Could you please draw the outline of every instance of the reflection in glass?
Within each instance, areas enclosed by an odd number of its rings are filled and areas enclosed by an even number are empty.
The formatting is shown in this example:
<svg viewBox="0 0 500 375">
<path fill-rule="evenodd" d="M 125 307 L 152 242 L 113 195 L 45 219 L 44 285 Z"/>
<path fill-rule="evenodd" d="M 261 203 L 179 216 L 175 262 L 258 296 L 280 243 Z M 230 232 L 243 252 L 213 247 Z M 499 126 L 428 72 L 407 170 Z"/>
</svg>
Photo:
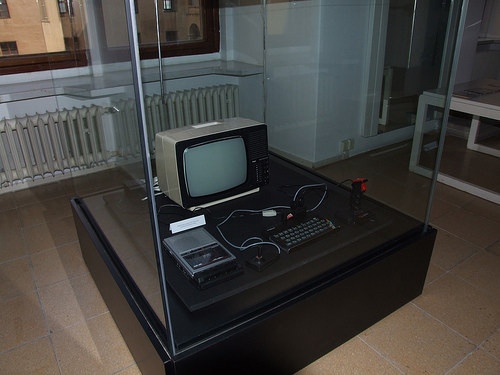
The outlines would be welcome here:
<svg viewBox="0 0 500 375">
<path fill-rule="evenodd" d="M 391 0 L 388 15 L 387 31 L 383 77 L 382 100 L 380 109 L 379 132 L 380 133 L 415 124 L 418 100 L 418 96 L 424 91 L 437 88 L 439 83 L 450 5 L 450 1 L 412 0 Z"/>
</svg>

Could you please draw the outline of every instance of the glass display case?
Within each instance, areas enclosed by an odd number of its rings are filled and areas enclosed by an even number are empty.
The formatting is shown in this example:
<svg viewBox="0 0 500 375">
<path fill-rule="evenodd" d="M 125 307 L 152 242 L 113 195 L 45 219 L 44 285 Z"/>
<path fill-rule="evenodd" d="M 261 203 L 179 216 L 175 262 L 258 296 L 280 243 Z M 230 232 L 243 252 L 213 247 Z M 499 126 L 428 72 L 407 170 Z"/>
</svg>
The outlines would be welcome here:
<svg viewBox="0 0 500 375">
<path fill-rule="evenodd" d="M 412 174 L 409 164 L 417 108 L 404 107 L 397 129 L 387 131 L 383 120 L 385 86 L 389 79 L 388 58 L 398 41 L 391 40 L 390 2 L 258 1 L 220 2 L 215 9 L 220 30 L 220 49 L 213 54 L 182 58 L 162 56 L 162 44 L 174 44 L 179 51 L 185 38 L 204 39 L 195 29 L 197 17 L 188 22 L 192 34 L 175 34 L 166 17 L 215 11 L 207 1 L 143 2 L 137 10 L 132 0 L 89 7 L 97 16 L 93 36 L 99 45 L 93 52 L 93 79 L 72 89 L 81 99 L 105 98 L 107 109 L 103 134 L 107 150 L 114 150 L 106 171 L 109 187 L 71 200 L 82 252 L 87 265 L 142 373 L 174 374 L 228 372 L 253 373 L 260 371 L 294 373 L 419 295 L 423 287 L 436 233 L 428 224 L 435 178 Z M 438 15 L 420 25 L 426 37 L 414 33 L 411 66 L 398 66 L 398 71 L 406 70 L 409 86 L 428 68 L 441 73 L 434 79 L 411 86 L 421 91 L 436 88 L 449 94 L 455 65 L 455 47 L 460 40 L 462 2 L 444 2 Z M 320 220 L 327 233 L 316 227 L 299 246 L 284 237 L 298 226 L 301 231 L 314 220 Z M 158 59 L 145 59 L 139 47 L 147 29 L 148 41 L 156 36 Z M 441 116 L 427 131 L 435 136 L 434 169 L 439 165 L 439 136 L 447 116 Z M 190 143 L 168 150 L 159 145 L 165 131 L 177 142 L 188 128 Z M 145 6 L 150 6 L 148 16 L 156 12 L 156 22 L 137 23 Z M 188 196 L 206 197 L 190 205 L 176 196 L 175 189 Z M 264 128 L 264 136 L 247 135 L 241 127 Z M 194 169 L 186 159 L 209 143 L 213 147 L 195 155 Z M 419 189 L 413 202 L 404 199 L 406 189 Z M 205 208 L 206 203 L 228 191 L 223 200 Z M 167 184 L 165 175 L 178 179 L 176 189 Z M 174 171 L 163 172 L 174 159 L 178 162 Z M 449 100 L 443 100 L 443 114 L 449 110 Z M 254 172 L 258 183 L 248 183 Z M 176 9 L 162 9 L 167 2 Z M 190 172 L 198 183 L 186 177 Z"/>
</svg>

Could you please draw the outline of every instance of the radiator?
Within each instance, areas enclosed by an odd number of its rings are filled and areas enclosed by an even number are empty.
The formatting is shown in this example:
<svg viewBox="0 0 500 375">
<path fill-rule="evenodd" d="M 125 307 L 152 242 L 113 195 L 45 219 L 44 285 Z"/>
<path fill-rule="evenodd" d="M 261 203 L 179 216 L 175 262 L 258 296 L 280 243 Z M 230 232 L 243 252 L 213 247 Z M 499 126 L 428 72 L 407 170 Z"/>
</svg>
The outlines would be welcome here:
<svg viewBox="0 0 500 375">
<path fill-rule="evenodd" d="M 140 155 L 140 145 L 135 100 L 119 100 L 111 109 L 98 106 L 83 107 L 18 118 L 0 120 L 0 188 L 8 186 L 15 182 L 29 181 L 38 178 L 45 178 L 67 173 L 71 171 L 89 169 L 122 159 L 134 158 Z M 154 137 L 157 132 L 196 123 L 239 116 L 239 104 L 238 85 L 222 85 L 167 93 L 164 98 L 158 95 L 145 97 L 146 124 L 150 150 L 154 154 Z M 108 113 L 112 116 L 110 135 L 106 134 L 103 124 L 103 116 Z"/>
<path fill-rule="evenodd" d="M 54 176 L 58 173 L 65 173 L 74 169 L 89 168 L 107 161 L 108 157 L 104 143 L 101 120 L 104 109 L 98 106 L 92 106 L 75 109 L 58 111 L 12 119 L 5 119 L 0 121 L 0 186 L 6 186 L 16 181 L 32 180 L 38 177 Z"/>
<path fill-rule="evenodd" d="M 159 95 L 153 95 L 145 98 L 146 123 L 148 128 L 150 150 L 154 150 L 154 135 L 160 131 L 203 122 L 211 121 L 239 116 L 239 86 L 227 84 L 221 85 L 166 93 L 164 99 Z"/>
</svg>

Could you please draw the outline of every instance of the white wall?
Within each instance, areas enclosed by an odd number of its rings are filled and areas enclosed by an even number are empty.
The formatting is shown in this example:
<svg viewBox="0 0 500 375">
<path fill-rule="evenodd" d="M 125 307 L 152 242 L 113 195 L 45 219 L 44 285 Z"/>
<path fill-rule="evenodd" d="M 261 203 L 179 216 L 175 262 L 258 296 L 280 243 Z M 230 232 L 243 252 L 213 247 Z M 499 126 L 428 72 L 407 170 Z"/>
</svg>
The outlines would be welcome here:
<svg viewBox="0 0 500 375">
<path fill-rule="evenodd" d="M 324 1 L 321 7 L 320 42 L 320 65 L 318 115 L 315 162 L 319 162 L 333 158 L 340 154 L 339 144 L 342 140 L 350 138 L 354 139 L 355 148 L 359 149 L 359 143 L 361 123 L 366 119 L 362 109 L 366 94 L 364 81 L 368 75 L 366 63 L 369 59 L 370 7 L 368 3 L 359 1 L 350 3 Z"/>
<path fill-rule="evenodd" d="M 267 7 L 268 34 L 266 40 L 266 88 L 267 92 L 266 119 L 269 129 L 269 141 L 271 146 L 301 159 L 310 161 L 314 160 L 317 123 L 317 112 L 319 68 L 318 64 L 320 35 L 319 31 L 320 17 L 319 0 L 301 2 L 272 4 Z"/>
<path fill-rule="evenodd" d="M 374 71 L 371 65 L 372 22 L 374 2 L 370 0 L 313 0 L 309 1 L 272 4 L 268 6 L 268 36 L 266 40 L 266 67 L 267 109 L 266 118 L 269 128 L 271 146 L 310 165 L 320 165 L 340 158 L 340 142 L 349 138 L 355 140 L 351 156 L 410 138 L 414 134 L 412 129 L 384 134 L 366 138 L 361 135 L 364 125 L 368 83 Z"/>
</svg>

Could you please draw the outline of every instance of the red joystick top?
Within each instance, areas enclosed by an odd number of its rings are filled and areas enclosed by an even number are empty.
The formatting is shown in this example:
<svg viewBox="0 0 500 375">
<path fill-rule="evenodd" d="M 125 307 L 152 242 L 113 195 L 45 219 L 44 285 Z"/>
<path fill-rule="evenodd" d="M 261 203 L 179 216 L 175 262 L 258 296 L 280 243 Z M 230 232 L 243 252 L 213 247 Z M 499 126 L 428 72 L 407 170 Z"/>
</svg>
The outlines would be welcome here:
<svg viewBox="0 0 500 375">
<path fill-rule="evenodd" d="M 367 190 L 366 186 L 366 182 L 369 181 L 365 178 L 358 178 L 354 180 L 353 181 L 353 185 L 356 184 L 360 184 L 360 188 L 361 192 L 365 192 Z"/>
</svg>

